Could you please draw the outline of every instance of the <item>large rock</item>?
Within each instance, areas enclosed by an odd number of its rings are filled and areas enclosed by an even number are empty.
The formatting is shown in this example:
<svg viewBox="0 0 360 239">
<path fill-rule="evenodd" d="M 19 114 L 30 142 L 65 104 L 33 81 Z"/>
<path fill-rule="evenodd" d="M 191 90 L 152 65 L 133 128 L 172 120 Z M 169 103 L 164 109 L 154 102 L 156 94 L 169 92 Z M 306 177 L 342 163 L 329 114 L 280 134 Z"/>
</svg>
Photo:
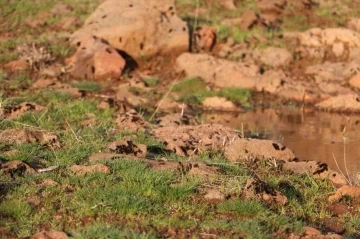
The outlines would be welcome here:
<svg viewBox="0 0 360 239">
<path fill-rule="evenodd" d="M 182 52 L 189 50 L 189 34 L 187 24 L 176 15 L 175 5 L 173 0 L 107 0 L 101 4 L 89 18 L 85 22 L 84 27 L 72 34 L 71 41 L 75 44 L 82 40 L 84 36 L 91 34 L 107 40 L 111 46 L 124 51 L 134 57 L 147 56 L 159 53 L 164 53 L 176 51 Z"/>
<path fill-rule="evenodd" d="M 259 67 L 255 65 L 251 65 L 237 62 L 233 62 L 216 58 L 205 54 L 196 54 L 184 53 L 176 59 L 176 65 L 179 71 L 184 71 L 187 76 L 198 77 L 202 78 L 206 82 L 218 87 L 224 88 L 227 87 L 231 87 L 254 88 L 256 83 L 257 77 L 259 71 Z"/>
<path fill-rule="evenodd" d="M 350 63 L 338 62 L 333 63 L 331 62 L 326 62 L 322 64 L 314 65 L 306 67 L 305 74 L 314 76 L 316 83 L 326 82 L 326 83 L 330 82 L 343 83 L 355 73 L 356 73 L 360 72 L 360 63 L 359 63 L 355 61 L 348 62 Z"/>
<path fill-rule="evenodd" d="M 111 46 L 103 40 L 95 36 L 87 36 L 77 43 L 78 48 L 75 54 L 68 60 L 69 66 L 71 66 L 70 72 L 72 76 L 79 78 L 102 80 L 109 78 L 115 79 L 120 78 L 122 72 L 125 67 L 126 63 L 124 58 Z"/>
<path fill-rule="evenodd" d="M 360 33 L 349 29 L 343 28 L 330 28 L 326 29 L 314 28 L 304 32 L 293 34 L 285 34 L 285 38 L 296 38 L 300 46 L 304 47 L 303 53 L 311 56 L 312 57 L 325 57 L 325 50 L 330 48 L 336 57 L 344 57 L 348 55 L 349 49 L 360 47 Z"/>
<path fill-rule="evenodd" d="M 346 95 L 342 95 L 333 97 L 323 101 L 315 105 L 319 108 L 330 111 L 339 112 L 360 112 L 360 96 L 356 94 L 350 94 Z"/>
</svg>

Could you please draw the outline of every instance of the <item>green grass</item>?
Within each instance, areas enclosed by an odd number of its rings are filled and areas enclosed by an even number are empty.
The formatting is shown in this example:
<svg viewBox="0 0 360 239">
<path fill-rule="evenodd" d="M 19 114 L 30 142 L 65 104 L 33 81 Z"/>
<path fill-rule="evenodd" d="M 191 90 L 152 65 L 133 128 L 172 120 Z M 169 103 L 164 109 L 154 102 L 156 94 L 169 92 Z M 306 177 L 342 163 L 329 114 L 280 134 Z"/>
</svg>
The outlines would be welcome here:
<svg viewBox="0 0 360 239">
<path fill-rule="evenodd" d="M 206 83 L 200 79 L 198 78 L 187 78 L 182 81 L 174 85 L 172 91 L 175 92 L 179 93 L 180 96 L 179 101 L 185 102 L 188 103 L 200 104 L 206 97 L 213 96 L 215 95 L 215 93 L 208 89 Z"/>
<path fill-rule="evenodd" d="M 182 81 L 178 83 L 173 87 L 172 91 L 179 93 L 180 97 L 179 96 L 179 101 L 195 104 L 201 104 L 205 98 L 215 96 L 223 97 L 237 104 L 245 106 L 249 106 L 248 102 L 251 98 L 251 94 L 249 90 L 235 87 L 229 88 L 225 88 L 217 92 L 211 91 L 207 86 L 205 82 L 198 78 L 187 78 Z"/>
<path fill-rule="evenodd" d="M 146 77 L 145 76 L 144 81 L 147 86 L 155 86 L 159 84 L 160 82 L 160 78 L 158 77 Z"/>
<path fill-rule="evenodd" d="M 70 85 L 81 90 L 83 90 L 91 92 L 99 92 L 101 90 L 101 86 L 98 82 L 90 81 L 85 81 L 81 82 L 73 83 Z"/>
<path fill-rule="evenodd" d="M 96 223 L 95 225 L 91 225 L 80 229 L 77 229 L 71 232 L 71 238 L 78 239 L 96 239 L 100 238 L 109 239 L 120 239 L 124 238 L 141 239 L 148 239 L 157 238 L 155 233 L 138 233 L 132 230 L 128 229 L 123 229 L 117 225 L 116 224 Z"/>
<path fill-rule="evenodd" d="M 226 98 L 226 99 L 238 104 L 245 106 L 249 106 L 249 101 L 251 97 L 251 93 L 248 89 L 238 88 L 233 87 L 231 88 L 225 88 L 221 90 L 218 94 L 220 96 Z"/>
</svg>

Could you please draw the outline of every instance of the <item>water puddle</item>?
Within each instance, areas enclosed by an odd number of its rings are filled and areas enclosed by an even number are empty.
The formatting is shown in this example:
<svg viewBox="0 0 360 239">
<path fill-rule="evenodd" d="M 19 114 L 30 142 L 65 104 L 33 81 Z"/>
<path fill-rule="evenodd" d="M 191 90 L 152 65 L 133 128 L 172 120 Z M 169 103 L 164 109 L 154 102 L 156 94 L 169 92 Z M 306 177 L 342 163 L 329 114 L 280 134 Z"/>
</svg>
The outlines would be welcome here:
<svg viewBox="0 0 360 239">
<path fill-rule="evenodd" d="M 346 167 L 352 178 L 359 180 L 360 176 L 360 115 L 345 115 L 314 111 L 308 112 L 304 112 L 298 109 L 285 108 L 280 110 L 274 109 L 258 109 L 242 113 L 207 113 L 203 115 L 204 122 L 219 123 L 240 130 L 244 129 L 245 135 L 251 135 L 254 137 L 270 139 L 283 144 L 291 149 L 300 160 L 314 160 L 327 163 L 333 169 L 339 171 L 335 159 L 341 171 L 346 175 Z"/>
</svg>

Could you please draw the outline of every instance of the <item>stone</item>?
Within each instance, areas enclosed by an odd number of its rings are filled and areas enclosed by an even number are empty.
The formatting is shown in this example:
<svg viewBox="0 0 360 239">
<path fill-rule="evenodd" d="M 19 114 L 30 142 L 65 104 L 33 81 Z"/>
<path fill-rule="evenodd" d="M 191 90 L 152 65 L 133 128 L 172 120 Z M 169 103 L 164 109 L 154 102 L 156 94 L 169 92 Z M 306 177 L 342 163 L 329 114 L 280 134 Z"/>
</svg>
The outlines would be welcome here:
<svg viewBox="0 0 360 239">
<path fill-rule="evenodd" d="M 305 72 L 306 75 L 313 76 L 315 79 L 316 83 L 326 82 L 326 83 L 330 82 L 337 83 L 345 83 L 345 81 L 355 74 L 360 72 L 360 62 L 352 61 L 351 61 L 347 63 L 341 62 L 326 62 L 322 64 L 311 65 L 311 66 L 306 67 Z"/>
<path fill-rule="evenodd" d="M 212 27 L 207 26 L 203 26 L 197 28 L 194 34 L 194 49 L 197 51 L 211 51 L 215 45 L 216 43 L 217 36 L 216 35 L 216 29 Z"/>
<path fill-rule="evenodd" d="M 331 203 L 338 202 L 343 196 L 347 196 L 352 198 L 355 200 L 359 201 L 360 199 L 360 187 L 348 185 L 346 185 L 338 189 L 334 195 L 329 196 L 328 201 Z"/>
<path fill-rule="evenodd" d="M 151 124 L 144 120 L 143 117 L 134 110 L 131 110 L 127 112 L 122 114 L 118 114 L 116 121 L 117 126 L 119 130 L 128 131 L 126 132 L 132 131 L 136 132 L 141 131 L 146 131 L 146 129 L 150 128 Z"/>
<path fill-rule="evenodd" d="M 60 147 L 60 144 L 58 136 L 54 133 L 49 131 L 41 130 L 18 129 L 17 129 L 8 129 L 0 132 L 0 142 L 10 144 L 16 144 L 35 143 L 35 142 L 45 146 L 50 146 L 56 148 Z"/>
<path fill-rule="evenodd" d="M 262 92 L 268 92 L 273 94 L 277 92 L 285 82 L 289 81 L 288 77 L 286 76 L 284 72 L 280 70 L 277 71 L 273 70 L 267 70 L 263 75 L 259 76 L 259 78 L 257 82 L 255 87 L 257 91 Z"/>
<path fill-rule="evenodd" d="M 360 73 L 358 73 L 352 77 L 349 81 L 349 84 L 353 87 L 358 88 L 356 89 L 360 89 Z"/>
<path fill-rule="evenodd" d="M 16 60 L 6 63 L 4 66 L 4 68 L 9 70 L 11 71 L 26 70 L 30 68 L 30 66 L 26 59 L 18 59 L 20 60 Z"/>
<path fill-rule="evenodd" d="M 124 51 L 134 58 L 166 53 L 184 52 L 189 50 L 189 33 L 187 23 L 177 16 L 174 0 L 107 0 L 102 3 L 90 16 L 85 22 L 83 27 L 74 33 L 70 40 L 74 45 L 82 41 L 83 37 L 90 34 L 106 40 L 114 48 Z"/>
<path fill-rule="evenodd" d="M 293 152 L 285 146 L 270 140 L 249 139 L 245 138 L 237 138 L 229 143 L 225 149 L 224 156 L 230 161 L 235 162 L 239 162 L 245 161 L 251 158 L 268 159 L 284 160 L 285 161 L 291 160 L 295 158 L 295 156 Z"/>
<path fill-rule="evenodd" d="M 0 169 L 2 173 L 6 175 L 10 175 L 11 177 L 18 176 L 22 176 L 26 174 L 29 174 L 37 172 L 27 164 L 19 160 L 13 160 L 5 163 L 0 163 Z"/>
<path fill-rule="evenodd" d="M 33 235 L 30 239 L 67 239 L 69 238 L 66 233 L 57 231 L 42 231 Z"/>
<path fill-rule="evenodd" d="M 291 53 L 285 49 L 281 48 L 274 47 L 270 47 L 260 52 L 259 61 L 264 64 L 274 68 L 282 67 L 286 67 L 287 66 L 293 61 L 293 57 Z"/>
<path fill-rule="evenodd" d="M 317 28 L 313 28 L 307 31 L 294 34 L 286 34 L 285 37 L 286 39 L 293 38 L 295 34 L 300 47 L 301 46 L 304 47 L 302 51 L 303 55 L 307 55 L 313 57 L 321 58 L 325 57 L 325 52 L 328 48 L 332 49 L 333 54 L 337 57 L 347 57 L 349 51 L 353 48 L 358 48 L 360 45 L 360 33 L 350 29 L 342 28 L 331 28 L 323 29 Z"/>
<path fill-rule="evenodd" d="M 181 156 L 187 156 L 196 155 L 207 150 L 221 150 L 233 140 L 239 137 L 234 130 L 217 124 L 202 124 L 204 125 L 192 126 L 184 125 L 173 127 L 175 126 L 169 126 L 153 129 L 151 133 L 154 137 L 165 145 L 166 149 L 177 154 Z"/>
<path fill-rule="evenodd" d="M 116 100 L 120 101 L 121 102 L 125 102 L 129 104 L 133 107 L 140 106 L 145 104 L 148 103 L 148 99 L 137 96 L 131 93 L 131 86 L 128 84 L 121 84 L 123 85 L 119 85 L 116 91 Z"/>
<path fill-rule="evenodd" d="M 308 236 L 312 236 L 321 235 L 321 232 L 320 231 L 316 229 L 311 227 L 306 226 L 302 228 L 304 232 L 304 234 Z"/>
<path fill-rule="evenodd" d="M 18 105 L 12 105 L 5 107 L 5 114 L 6 118 L 10 119 L 14 119 L 29 112 L 33 111 L 37 112 L 42 111 L 46 108 L 35 103 L 29 102 L 24 102 Z"/>
<path fill-rule="evenodd" d="M 207 108 L 206 109 L 213 110 L 232 111 L 236 111 L 237 109 L 236 105 L 232 102 L 225 99 L 227 98 L 224 98 L 215 96 L 213 97 L 207 97 L 203 102 L 203 107 Z"/>
<path fill-rule="evenodd" d="M 221 201 L 225 200 L 225 197 L 223 193 L 221 193 L 218 189 L 212 188 L 208 188 L 210 189 L 206 189 L 205 192 L 204 199 L 211 201 Z"/>
<path fill-rule="evenodd" d="M 241 17 L 240 24 L 239 22 L 240 29 L 246 31 L 244 30 L 249 30 L 253 28 L 258 22 L 259 21 L 258 17 L 255 13 L 254 11 L 250 10 L 246 10 Z"/>
<path fill-rule="evenodd" d="M 206 82 L 220 88 L 231 87 L 237 87 L 246 88 L 250 89 L 255 87 L 256 79 L 259 69 L 256 65 L 251 65 L 243 63 L 237 62 L 233 62 L 221 59 L 216 58 L 205 54 L 200 54 L 182 53 L 176 60 L 176 67 L 179 72 L 183 71 L 187 76 L 192 77 L 200 77 Z"/>
<path fill-rule="evenodd" d="M 329 111 L 336 112 L 350 112 L 348 113 L 356 112 L 360 112 L 360 96 L 357 94 L 346 94 L 348 95 L 343 95 L 335 96 L 314 105 L 318 108 Z"/>
<path fill-rule="evenodd" d="M 103 40 L 95 36 L 89 36 L 86 38 L 82 38 L 82 41 L 78 41 L 77 45 L 78 47 L 76 53 L 68 60 L 68 65 L 70 69 L 70 73 L 73 77 L 86 79 L 105 80 L 109 78 L 112 79 L 116 79 L 120 78 L 126 64 L 125 59 L 118 53 L 116 49 L 111 46 Z"/>
<path fill-rule="evenodd" d="M 345 49 L 344 43 L 340 42 L 338 43 L 334 43 L 332 46 L 332 50 L 334 54 L 336 57 L 340 57 L 344 55 Z"/>
<path fill-rule="evenodd" d="M 184 114 L 174 113 L 176 114 L 168 114 L 162 117 L 158 118 L 156 118 L 155 124 L 161 127 L 168 126 L 172 126 L 174 127 L 182 125 L 199 125 L 200 123 L 196 118 L 190 115 Z"/>
<path fill-rule="evenodd" d="M 69 167 L 69 170 L 73 172 L 74 174 L 79 175 L 84 175 L 90 173 L 94 173 L 98 172 L 103 173 L 107 173 L 110 171 L 109 167 L 103 164 L 97 164 L 88 166 L 78 165 L 74 165 Z"/>
</svg>

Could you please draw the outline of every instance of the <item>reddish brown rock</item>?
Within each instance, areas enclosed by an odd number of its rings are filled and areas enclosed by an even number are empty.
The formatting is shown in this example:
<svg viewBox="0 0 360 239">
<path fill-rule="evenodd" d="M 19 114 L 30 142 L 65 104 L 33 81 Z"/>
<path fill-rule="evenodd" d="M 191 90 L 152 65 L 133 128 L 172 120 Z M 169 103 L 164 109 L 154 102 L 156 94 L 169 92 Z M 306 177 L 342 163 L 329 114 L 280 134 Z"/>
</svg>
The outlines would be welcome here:
<svg viewBox="0 0 360 239">
<path fill-rule="evenodd" d="M 236 105 L 230 101 L 226 100 L 225 98 L 219 97 L 207 97 L 203 102 L 203 106 L 207 109 L 212 110 L 231 111 L 236 111 L 237 109 Z"/>
<path fill-rule="evenodd" d="M 275 68 L 279 67 L 283 67 L 288 65 L 292 62 L 293 58 L 292 54 L 288 51 L 286 49 L 274 47 L 270 47 L 260 52 L 260 54 L 259 58 L 260 62 L 264 64 Z"/>
<path fill-rule="evenodd" d="M 302 228 L 304 232 L 304 234 L 308 236 L 312 236 L 321 235 L 321 232 L 318 230 L 314 228 L 305 226 L 305 227 Z"/>
<path fill-rule="evenodd" d="M 103 40 L 95 36 L 89 36 L 86 38 L 82 38 L 82 40 L 77 43 L 78 48 L 76 52 L 68 61 L 70 68 L 71 68 L 70 73 L 73 76 L 79 78 L 101 80 L 111 79 L 115 79 L 120 78 L 121 75 L 126 63 L 123 57 L 111 46 Z"/>
<path fill-rule="evenodd" d="M 248 30 L 253 28 L 258 22 L 258 17 L 255 13 L 255 12 L 251 10 L 246 10 L 248 11 L 245 11 L 241 18 L 239 25 L 241 30 Z"/>
<path fill-rule="evenodd" d="M 353 87 L 358 88 L 356 89 L 360 89 L 360 73 L 358 73 L 349 80 L 349 84 Z"/>
<path fill-rule="evenodd" d="M 201 123 L 194 117 L 186 114 L 182 114 L 176 113 L 174 114 L 169 114 L 162 117 L 156 119 L 155 124 L 161 126 L 161 127 L 170 126 L 176 127 L 182 125 L 198 125 Z"/>
<path fill-rule="evenodd" d="M 85 174 L 98 172 L 103 173 L 108 173 L 110 169 L 109 168 L 109 167 L 103 164 L 96 164 L 94 165 L 87 166 L 79 165 L 74 165 L 70 167 L 69 166 L 69 170 L 73 172 L 74 174 L 79 175 L 85 175 Z"/>
<path fill-rule="evenodd" d="M 17 129 L 9 129 L 7 130 L 3 130 L 0 134 L 0 142 L 6 143 L 9 144 L 19 144 L 32 143 L 36 142 L 45 146 L 50 146 L 55 148 L 60 147 L 60 144 L 58 136 L 54 133 L 47 131 L 39 130 Z"/>
<path fill-rule="evenodd" d="M 221 150 L 233 140 L 239 137 L 234 130 L 220 125 L 214 124 L 202 124 L 204 125 L 192 126 L 179 126 L 175 127 L 171 126 L 163 127 L 156 129 L 152 130 L 152 134 L 160 141 L 165 144 L 167 149 L 181 156 L 189 156 L 198 154 L 207 150 Z"/>
<path fill-rule="evenodd" d="M 9 175 L 13 177 L 17 175 L 21 176 L 25 174 L 35 173 L 36 171 L 27 164 L 19 160 L 14 160 L 2 164 L 1 162 L 0 164 L 0 168 L 2 172 L 6 175 Z"/>
<path fill-rule="evenodd" d="M 257 77 L 259 72 L 259 67 L 255 65 L 251 64 L 247 64 L 239 62 L 233 62 L 221 59 L 216 58 L 212 56 L 205 54 L 198 54 L 184 53 L 176 59 L 176 66 L 179 71 L 183 71 L 187 76 L 192 77 L 200 77 L 206 82 L 213 85 L 221 88 L 228 87 L 234 87 L 251 88 L 255 87 L 257 81 Z"/>
<path fill-rule="evenodd" d="M 294 159 L 296 157 L 291 150 L 284 146 L 280 144 L 274 142 L 270 140 L 248 139 L 243 138 L 239 138 L 230 142 L 230 143 L 225 149 L 224 156 L 229 160 L 235 162 L 244 161 L 250 158 L 270 159 L 285 160 L 285 161 Z"/>
<path fill-rule="evenodd" d="M 82 28 L 75 32 L 71 38 L 71 43 L 76 44 L 83 39 L 85 35 L 95 35 L 108 41 L 114 48 L 126 51 L 126 53 L 135 58 L 157 54 L 167 53 L 182 52 L 188 51 L 189 47 L 189 35 L 187 23 L 179 18 L 176 13 L 176 7 L 173 0 L 146 0 L 131 0 L 127 1 L 107 0 L 102 3 L 89 17 Z"/>
<path fill-rule="evenodd" d="M 41 111 L 45 109 L 46 108 L 35 103 L 29 102 L 24 102 L 20 104 L 12 106 L 5 107 L 5 116 L 10 119 L 13 119 L 25 114 L 25 113 L 33 111 Z"/>
<path fill-rule="evenodd" d="M 21 59 L 17 60 L 9 62 L 8 63 L 4 65 L 4 68 L 9 70 L 11 71 L 22 70 L 26 70 L 30 68 L 30 66 L 26 60 L 24 59 Z"/>
<path fill-rule="evenodd" d="M 32 88 L 37 89 L 44 89 L 44 88 L 60 86 L 62 84 L 55 78 L 46 79 L 44 78 L 40 78 L 32 84 Z"/>
<path fill-rule="evenodd" d="M 216 35 L 216 29 L 212 27 L 207 26 L 203 26 L 197 28 L 194 34 L 194 48 L 198 51 L 211 51 L 215 45 L 216 43 L 217 36 Z"/>
<path fill-rule="evenodd" d="M 338 189 L 336 193 L 328 198 L 328 201 L 332 203 L 335 202 L 339 201 L 343 196 L 347 196 L 352 198 L 355 200 L 360 201 L 360 187 L 348 185 L 347 185 Z"/>
<path fill-rule="evenodd" d="M 46 179 L 42 180 L 40 184 L 39 185 L 39 186 L 44 187 L 54 187 L 59 185 L 57 182 L 51 179 Z"/>
<path fill-rule="evenodd" d="M 69 238 L 66 233 L 57 231 L 42 231 L 33 235 L 30 239 L 67 239 Z"/>
<path fill-rule="evenodd" d="M 329 111 L 340 112 L 360 112 L 360 96 L 356 94 L 350 94 L 346 95 L 334 96 L 315 105 L 318 108 Z"/>
<path fill-rule="evenodd" d="M 116 123 L 119 129 L 125 131 L 144 131 L 148 128 L 150 127 L 150 123 L 146 122 L 142 117 L 142 116 L 138 114 L 135 110 L 131 110 L 126 113 L 122 114 L 120 114 L 117 116 Z"/>
<path fill-rule="evenodd" d="M 225 199 L 225 195 L 222 193 L 221 193 L 219 189 L 213 188 L 207 188 L 209 189 L 205 189 L 204 195 L 204 199 L 211 201 L 223 201 Z"/>
</svg>

